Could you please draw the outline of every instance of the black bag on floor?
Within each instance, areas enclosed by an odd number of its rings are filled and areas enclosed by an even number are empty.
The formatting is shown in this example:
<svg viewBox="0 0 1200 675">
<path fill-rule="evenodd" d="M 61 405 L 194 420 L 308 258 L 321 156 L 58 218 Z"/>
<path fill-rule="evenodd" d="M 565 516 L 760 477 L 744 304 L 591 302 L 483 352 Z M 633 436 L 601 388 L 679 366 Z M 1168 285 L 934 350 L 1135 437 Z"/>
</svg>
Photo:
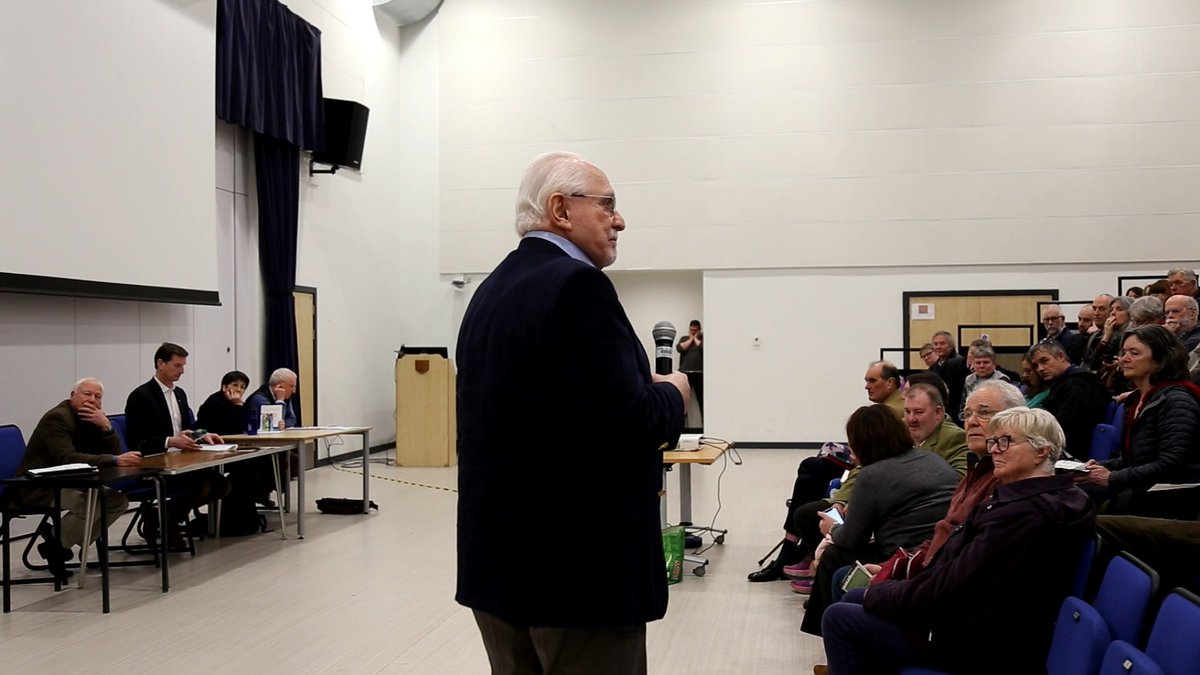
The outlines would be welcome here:
<svg viewBox="0 0 1200 675">
<path fill-rule="evenodd" d="M 363 514 L 363 499 L 337 498 L 319 498 L 316 503 L 317 507 L 322 513 L 344 515 Z M 370 500 L 369 507 L 376 510 L 380 509 L 375 502 Z"/>
<path fill-rule="evenodd" d="M 219 532 L 221 537 L 238 536 L 246 536 L 267 531 L 266 517 L 258 513 L 257 505 L 253 498 L 240 495 L 235 491 L 221 501 L 221 507 L 220 528 Z"/>
</svg>

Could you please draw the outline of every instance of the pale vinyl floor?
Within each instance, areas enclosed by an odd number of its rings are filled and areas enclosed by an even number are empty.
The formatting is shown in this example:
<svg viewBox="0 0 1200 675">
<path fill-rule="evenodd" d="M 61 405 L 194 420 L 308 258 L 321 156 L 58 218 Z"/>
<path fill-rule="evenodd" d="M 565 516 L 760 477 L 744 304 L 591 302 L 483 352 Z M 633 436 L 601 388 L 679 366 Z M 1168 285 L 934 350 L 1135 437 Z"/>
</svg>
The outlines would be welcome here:
<svg viewBox="0 0 1200 675">
<path fill-rule="evenodd" d="M 162 594 L 156 568 L 128 568 L 112 570 L 112 614 L 101 615 L 98 571 L 89 573 L 87 587 L 54 593 L 51 585 L 14 587 L 13 612 L 0 617 L 0 669 L 7 673 L 228 673 L 488 673 L 486 657 L 470 612 L 454 602 L 455 492 L 430 487 L 455 488 L 456 470 L 388 467 L 372 465 L 372 497 L 382 509 L 368 516 L 324 515 L 308 504 L 307 539 L 280 541 L 277 533 L 201 542 L 198 556 L 174 555 L 171 561 L 172 591 Z M 777 540 L 794 472 L 804 450 L 741 450 L 742 467 L 729 463 L 720 482 L 721 511 L 716 525 L 730 529 L 725 543 L 706 552 L 712 564 L 702 579 L 686 573 L 682 583 L 672 586 L 666 619 L 650 624 L 648 635 L 650 673 L 805 673 L 824 658 L 820 640 L 799 632 L 803 598 L 788 591 L 786 581 L 751 585 L 744 577 Z M 308 496 L 360 496 L 361 474 L 331 467 L 309 471 Z M 604 571 L 605 537 L 617 535 L 598 523 L 581 538 L 577 564 L 580 585 Z M 710 521 L 716 507 L 721 463 L 693 469 L 694 520 Z M 678 519 L 677 472 L 668 473 L 670 519 Z M 564 476 L 560 489 L 569 490 L 571 476 Z M 14 560 L 15 575 L 25 570 Z"/>
</svg>

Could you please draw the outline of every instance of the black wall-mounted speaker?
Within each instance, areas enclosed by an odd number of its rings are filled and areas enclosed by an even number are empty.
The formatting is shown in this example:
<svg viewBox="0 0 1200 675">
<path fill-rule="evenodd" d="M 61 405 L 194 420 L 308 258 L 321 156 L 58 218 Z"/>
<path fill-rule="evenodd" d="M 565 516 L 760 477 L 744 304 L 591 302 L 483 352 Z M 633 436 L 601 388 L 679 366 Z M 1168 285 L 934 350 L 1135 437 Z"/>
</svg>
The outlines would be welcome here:
<svg viewBox="0 0 1200 675">
<path fill-rule="evenodd" d="M 317 163 L 360 170 L 365 138 L 369 109 L 361 104 L 353 101 L 323 98 L 325 123 L 325 151 L 313 153 L 312 160 Z"/>
</svg>

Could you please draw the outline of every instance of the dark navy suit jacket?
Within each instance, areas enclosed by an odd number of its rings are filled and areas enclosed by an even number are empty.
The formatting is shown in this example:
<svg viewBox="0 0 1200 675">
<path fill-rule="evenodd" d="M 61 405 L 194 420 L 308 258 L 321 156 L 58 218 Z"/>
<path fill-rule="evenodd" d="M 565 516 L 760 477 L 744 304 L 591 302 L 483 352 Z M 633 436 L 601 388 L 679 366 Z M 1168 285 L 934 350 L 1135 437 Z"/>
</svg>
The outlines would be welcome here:
<svg viewBox="0 0 1200 675">
<path fill-rule="evenodd" d="M 126 421 L 126 441 L 129 448 L 140 452 L 144 455 L 162 453 L 165 449 L 165 440 L 173 435 L 173 429 L 168 408 L 160 386 L 153 376 L 149 381 L 140 385 L 129 394 L 125 407 Z M 195 419 L 188 403 L 186 394 L 180 386 L 173 388 L 181 415 L 181 429 L 195 429 Z"/>
<path fill-rule="evenodd" d="M 659 517 L 662 447 L 676 443 L 683 424 L 683 398 L 670 383 L 652 384 L 649 360 L 623 310 L 611 281 L 601 271 L 571 258 L 551 242 L 526 238 L 480 286 L 464 316 L 456 351 L 459 472 L 457 602 L 520 625 L 571 627 L 625 627 L 661 618 L 666 612 L 667 593 Z"/>
</svg>

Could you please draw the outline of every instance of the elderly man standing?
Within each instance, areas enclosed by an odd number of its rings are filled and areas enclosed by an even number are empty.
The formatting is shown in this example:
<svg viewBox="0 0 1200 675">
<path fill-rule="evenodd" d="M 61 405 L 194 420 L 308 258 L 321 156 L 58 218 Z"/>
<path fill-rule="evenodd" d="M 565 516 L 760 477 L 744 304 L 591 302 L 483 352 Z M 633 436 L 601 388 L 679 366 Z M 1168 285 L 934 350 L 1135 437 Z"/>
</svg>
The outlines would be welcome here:
<svg viewBox="0 0 1200 675">
<path fill-rule="evenodd" d="M 103 384 L 96 378 L 83 378 L 72 387 L 69 397 L 44 414 L 30 437 L 25 455 L 17 472 L 20 476 L 29 470 L 71 463 L 82 463 L 94 466 L 137 466 L 142 456 L 137 452 L 120 453 L 120 441 L 103 409 Z M 98 510 L 93 515 L 90 540 L 85 541 L 87 490 L 62 490 L 61 505 L 67 512 L 61 519 L 61 538 L 56 543 L 47 528 L 39 531 L 45 541 L 37 548 L 56 576 L 65 576 L 64 563 L 74 557 L 72 546 L 86 547 L 99 536 L 100 515 Z M 49 507 L 54 503 L 53 493 L 50 489 L 28 488 L 10 492 L 14 505 Z M 124 513 L 128 505 L 127 497 L 118 492 L 104 488 L 108 522 L 112 523 Z"/>
<path fill-rule="evenodd" d="M 473 609 L 494 672 L 646 673 L 646 623 L 666 615 L 667 593 L 659 514 L 663 450 L 676 444 L 690 393 L 685 374 L 656 375 L 604 269 L 616 261 L 618 236 L 626 227 L 609 180 L 599 168 L 568 152 L 539 155 L 528 167 L 519 188 L 515 219 L 520 243 L 480 285 L 464 315 L 457 346 L 459 458 L 457 602 Z M 580 523 L 599 523 L 609 532 L 604 573 L 581 579 L 577 566 L 563 559 L 564 553 L 578 549 Z"/>
<path fill-rule="evenodd" d="M 966 359 L 958 354 L 955 339 L 948 331 L 938 331 L 933 335 L 932 344 L 939 360 L 930 369 L 938 375 L 945 383 L 948 390 L 948 396 L 943 402 L 953 418 L 960 411 L 965 379 L 970 371 Z"/>
<path fill-rule="evenodd" d="M 1165 302 L 1165 325 L 1183 344 L 1186 350 L 1190 352 L 1200 345 L 1200 325 L 1198 325 L 1198 310 L 1200 306 L 1194 298 L 1184 295 L 1173 295 Z"/>
</svg>

